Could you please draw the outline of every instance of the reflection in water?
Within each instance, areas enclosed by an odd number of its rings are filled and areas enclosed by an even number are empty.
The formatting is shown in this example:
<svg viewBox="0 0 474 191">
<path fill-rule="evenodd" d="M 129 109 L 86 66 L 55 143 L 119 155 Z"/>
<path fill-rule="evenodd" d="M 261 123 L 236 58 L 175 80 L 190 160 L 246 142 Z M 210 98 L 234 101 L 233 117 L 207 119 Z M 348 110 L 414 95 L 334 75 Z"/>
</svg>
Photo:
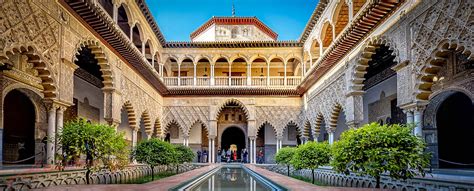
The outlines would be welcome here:
<svg viewBox="0 0 474 191">
<path fill-rule="evenodd" d="M 199 191 L 234 191 L 238 190 L 247 191 L 261 191 L 272 190 L 267 187 L 258 181 L 257 181 L 249 174 L 245 170 L 241 168 L 227 168 L 223 167 L 218 171 L 205 180 L 192 190 Z"/>
</svg>

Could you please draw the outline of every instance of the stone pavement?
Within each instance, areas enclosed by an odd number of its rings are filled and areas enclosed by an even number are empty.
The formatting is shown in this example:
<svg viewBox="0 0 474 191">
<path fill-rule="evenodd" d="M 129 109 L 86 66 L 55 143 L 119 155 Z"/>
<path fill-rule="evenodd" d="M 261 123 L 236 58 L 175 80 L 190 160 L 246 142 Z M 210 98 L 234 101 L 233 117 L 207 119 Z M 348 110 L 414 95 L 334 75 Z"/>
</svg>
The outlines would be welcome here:
<svg viewBox="0 0 474 191">
<path fill-rule="evenodd" d="M 327 187 L 314 185 L 297 179 L 291 178 L 287 176 L 264 169 L 250 164 L 246 164 L 247 167 L 252 170 L 256 172 L 264 177 L 269 179 L 276 183 L 285 187 L 291 190 L 300 191 L 348 191 L 355 190 L 360 191 L 369 190 L 373 190 L 375 189 L 361 188 L 338 187 Z"/>
<path fill-rule="evenodd" d="M 217 168 L 221 164 L 215 164 L 207 166 L 201 168 L 190 171 L 144 184 L 129 184 L 91 185 L 74 185 L 51 187 L 42 190 L 63 191 L 114 191 L 143 190 L 164 191 L 176 186 L 186 181 L 196 177 L 212 169 Z M 314 191 L 318 190 L 325 191 L 329 191 L 366 190 L 373 190 L 371 189 L 350 188 L 336 187 L 323 187 L 311 184 L 273 172 L 257 167 L 253 165 L 247 164 L 246 166 L 254 171 L 271 180 L 291 190 L 302 191 Z"/>
<path fill-rule="evenodd" d="M 190 171 L 186 172 L 176 175 L 168 177 L 155 181 L 143 184 L 112 184 L 106 185 L 102 184 L 102 185 L 97 184 L 91 185 L 75 185 L 61 186 L 51 187 L 44 189 L 40 189 L 38 190 L 61 191 L 115 191 L 142 190 L 165 191 L 186 181 L 196 177 L 206 172 L 219 166 L 219 164 L 214 164 L 200 168 Z"/>
</svg>

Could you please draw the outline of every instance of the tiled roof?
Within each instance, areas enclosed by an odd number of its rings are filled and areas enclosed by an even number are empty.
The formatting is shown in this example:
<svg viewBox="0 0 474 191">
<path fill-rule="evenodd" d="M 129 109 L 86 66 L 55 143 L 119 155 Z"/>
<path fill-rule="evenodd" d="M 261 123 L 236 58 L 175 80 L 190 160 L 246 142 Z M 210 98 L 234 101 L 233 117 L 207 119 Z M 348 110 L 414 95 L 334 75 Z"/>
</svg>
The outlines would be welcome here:
<svg viewBox="0 0 474 191">
<path fill-rule="evenodd" d="M 278 36 L 278 34 L 276 33 L 267 26 L 256 17 L 213 17 L 210 19 L 193 32 L 192 32 L 190 36 L 192 40 L 208 28 L 214 24 L 223 25 L 253 25 L 260 29 L 262 31 L 273 39 L 276 40 Z"/>
</svg>

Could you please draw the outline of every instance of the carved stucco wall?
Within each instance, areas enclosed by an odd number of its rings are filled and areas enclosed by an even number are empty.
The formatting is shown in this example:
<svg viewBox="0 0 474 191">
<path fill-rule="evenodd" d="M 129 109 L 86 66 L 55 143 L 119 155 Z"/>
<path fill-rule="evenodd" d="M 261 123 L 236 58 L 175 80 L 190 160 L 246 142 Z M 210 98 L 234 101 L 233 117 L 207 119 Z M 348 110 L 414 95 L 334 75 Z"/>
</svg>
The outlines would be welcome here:
<svg viewBox="0 0 474 191">
<path fill-rule="evenodd" d="M 308 107 L 303 113 L 300 118 L 300 124 L 304 124 L 304 121 L 308 121 L 314 129 L 317 119 L 318 115 L 323 115 L 327 130 L 330 126 L 330 119 L 339 116 L 333 116 L 333 112 L 336 106 L 342 106 L 342 111 L 345 112 L 346 86 L 347 81 L 344 74 L 344 70 L 340 69 L 342 70 L 335 72 L 335 75 L 330 77 L 325 83 L 319 87 L 309 94 L 307 103 Z M 310 131 L 314 132 L 313 129 Z"/>
<path fill-rule="evenodd" d="M 45 65 L 42 69 L 50 72 L 51 84 L 58 89 L 53 98 L 67 104 L 72 104 L 73 92 L 73 72 L 76 67 L 73 63 L 78 50 L 82 47 L 94 45 L 99 48 L 100 54 L 107 62 L 101 64 L 101 69 L 107 69 L 103 74 L 110 76 L 113 92 L 106 95 L 104 106 L 106 111 L 104 117 L 111 118 L 115 123 L 120 123 L 120 111 L 125 102 L 130 101 L 139 120 L 142 114 L 146 111 L 153 122 L 161 116 L 162 96 L 133 69 L 128 64 L 123 62 L 97 38 L 77 20 L 53 0 L 17 1 L 7 0 L 2 3 L 0 10 L 0 58 L 5 60 L 1 62 L 8 62 L 13 53 L 19 52 L 15 49 L 20 49 L 24 52 L 38 56 Z M 45 86 L 40 86 L 40 82 L 44 84 L 45 79 L 37 78 L 38 72 L 32 71 L 29 76 L 23 74 L 20 78 L 26 83 L 44 90 Z M 27 47 L 32 47 L 34 52 L 30 53 Z M 39 71 L 35 64 L 34 68 Z M 11 73 L 16 72 L 15 68 Z"/>
<path fill-rule="evenodd" d="M 402 106 L 415 102 L 418 91 L 418 86 L 421 82 L 420 77 L 428 75 L 422 71 L 429 67 L 429 60 L 435 58 L 434 52 L 440 51 L 438 47 L 442 42 L 449 41 L 448 45 L 455 47 L 461 52 L 472 59 L 473 48 L 474 40 L 473 35 L 474 29 L 472 25 L 469 21 L 473 19 L 474 2 L 470 1 L 422 1 L 414 9 L 407 13 L 402 15 L 398 21 L 381 34 L 376 35 L 372 34 L 367 37 L 365 43 L 357 52 L 354 57 L 349 58 L 348 66 L 343 69 L 346 74 L 345 90 L 349 93 L 357 86 L 358 79 L 353 75 L 358 69 L 357 64 L 363 57 L 366 52 L 365 49 L 372 46 L 383 44 L 390 47 L 396 57 L 395 61 L 408 66 L 401 66 L 397 71 L 397 105 Z M 307 120 L 314 126 L 315 117 L 320 113 L 324 116 L 327 125 L 333 104 L 341 103 L 348 117 L 352 113 L 362 113 L 362 102 L 356 98 L 348 101 L 341 101 L 345 96 L 343 89 L 338 90 L 337 85 L 333 86 L 327 85 L 333 83 L 337 84 L 336 80 L 339 73 L 335 71 L 332 77 L 317 87 L 315 91 L 310 93 L 307 103 L 308 107 L 301 118 L 301 120 Z M 459 89 L 472 92 L 473 86 L 470 79 L 462 80 L 458 83 Z M 454 83 L 446 86 L 453 87 Z M 465 77 L 472 79 L 472 76 Z"/>
</svg>

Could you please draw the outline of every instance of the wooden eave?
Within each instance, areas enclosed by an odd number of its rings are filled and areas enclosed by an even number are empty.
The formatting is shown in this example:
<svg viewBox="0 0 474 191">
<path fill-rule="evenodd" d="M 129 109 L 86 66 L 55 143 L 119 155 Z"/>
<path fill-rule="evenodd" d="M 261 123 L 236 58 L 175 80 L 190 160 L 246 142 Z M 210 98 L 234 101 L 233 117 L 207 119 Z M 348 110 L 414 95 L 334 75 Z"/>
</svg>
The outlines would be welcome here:
<svg viewBox="0 0 474 191">
<path fill-rule="evenodd" d="M 105 45 L 130 65 L 143 76 L 145 80 L 149 82 L 161 95 L 169 94 L 168 87 L 160 80 L 158 75 L 151 70 L 148 62 L 144 58 L 141 53 L 122 31 L 117 27 L 112 19 L 99 7 L 95 5 L 96 3 L 92 0 L 61 0 L 60 3 L 67 9 L 95 35 Z"/>
<path fill-rule="evenodd" d="M 297 88 L 298 93 L 303 94 L 327 72 L 355 47 L 386 18 L 395 10 L 396 10 L 403 1 L 393 0 L 385 0 L 383 1 L 375 1 L 366 9 L 352 22 L 350 26 L 328 49 L 322 56 L 316 64 L 316 67 L 311 69 L 308 74 Z"/>
<path fill-rule="evenodd" d="M 165 48 L 253 48 L 274 47 L 302 47 L 303 44 L 297 41 L 222 41 L 220 42 L 167 42 L 164 47 Z"/>
<path fill-rule="evenodd" d="M 189 95 L 196 96 L 250 96 L 248 95 L 257 96 L 283 96 L 300 97 L 300 95 L 295 88 L 282 88 L 278 89 L 274 88 L 258 87 L 172 87 L 169 88 L 170 94 L 166 96 L 191 96 Z"/>
</svg>

